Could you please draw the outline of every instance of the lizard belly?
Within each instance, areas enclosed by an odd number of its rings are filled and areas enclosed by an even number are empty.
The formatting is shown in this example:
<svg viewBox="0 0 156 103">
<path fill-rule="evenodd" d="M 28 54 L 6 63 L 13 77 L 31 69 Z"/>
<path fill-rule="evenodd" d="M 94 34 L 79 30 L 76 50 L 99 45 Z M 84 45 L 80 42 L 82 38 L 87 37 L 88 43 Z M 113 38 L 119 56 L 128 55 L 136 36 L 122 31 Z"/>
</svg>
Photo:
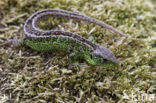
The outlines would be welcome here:
<svg viewBox="0 0 156 103">
<path fill-rule="evenodd" d="M 77 41 L 74 39 L 66 37 L 48 37 L 46 38 L 26 38 L 25 40 L 25 44 L 31 48 L 38 51 L 56 51 L 54 50 L 65 51 L 69 52 L 73 51 L 75 52 L 84 53 L 86 51 L 90 51 L 89 47 L 82 43 L 78 41 Z"/>
</svg>

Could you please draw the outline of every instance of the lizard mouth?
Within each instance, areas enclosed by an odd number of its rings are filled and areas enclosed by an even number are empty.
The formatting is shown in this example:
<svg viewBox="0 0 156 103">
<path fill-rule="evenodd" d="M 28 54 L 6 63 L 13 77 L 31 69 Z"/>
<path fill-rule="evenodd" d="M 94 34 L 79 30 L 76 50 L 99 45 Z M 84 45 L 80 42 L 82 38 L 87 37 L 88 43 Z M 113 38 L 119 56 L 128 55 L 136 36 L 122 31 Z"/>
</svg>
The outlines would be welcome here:
<svg viewBox="0 0 156 103">
<path fill-rule="evenodd" d="M 118 61 L 114 55 L 113 55 L 111 59 L 110 57 L 110 61 L 111 61 L 116 64 L 118 63 Z"/>
</svg>

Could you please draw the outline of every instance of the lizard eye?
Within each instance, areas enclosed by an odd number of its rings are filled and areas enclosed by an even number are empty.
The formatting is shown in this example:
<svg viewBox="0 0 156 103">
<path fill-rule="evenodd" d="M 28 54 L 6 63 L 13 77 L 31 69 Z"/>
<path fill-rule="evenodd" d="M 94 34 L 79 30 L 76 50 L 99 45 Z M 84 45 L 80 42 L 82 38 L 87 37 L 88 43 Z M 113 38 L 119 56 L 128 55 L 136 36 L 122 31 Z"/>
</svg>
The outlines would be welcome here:
<svg viewBox="0 0 156 103">
<path fill-rule="evenodd" d="M 102 63 L 105 63 L 109 61 L 106 59 L 102 58 L 100 59 Z"/>
<path fill-rule="evenodd" d="M 107 59 L 103 59 L 103 62 L 107 62 L 108 60 Z"/>
</svg>

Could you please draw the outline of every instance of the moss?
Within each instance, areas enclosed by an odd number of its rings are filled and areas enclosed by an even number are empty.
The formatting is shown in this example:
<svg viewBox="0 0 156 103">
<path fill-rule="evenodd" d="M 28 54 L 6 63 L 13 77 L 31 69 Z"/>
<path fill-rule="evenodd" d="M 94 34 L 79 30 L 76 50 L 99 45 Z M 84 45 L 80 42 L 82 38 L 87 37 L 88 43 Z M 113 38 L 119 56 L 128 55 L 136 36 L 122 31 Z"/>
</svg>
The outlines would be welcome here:
<svg viewBox="0 0 156 103">
<path fill-rule="evenodd" d="M 70 102 L 68 103 L 79 102 L 83 103 L 86 102 L 92 103 L 97 102 L 106 102 L 110 103 L 119 102 L 123 103 L 128 102 L 134 102 L 134 99 L 139 98 L 139 96 L 145 95 L 156 94 L 156 56 L 155 43 L 156 25 L 156 14 L 155 9 L 156 2 L 153 0 L 105 0 L 80 0 L 76 1 L 70 0 L 0 0 L 0 43 L 12 38 L 24 38 L 23 30 L 23 26 L 26 19 L 33 13 L 41 9 L 52 8 L 58 8 L 81 13 L 99 19 L 128 34 L 130 38 L 124 38 L 107 30 L 95 25 L 76 21 L 56 18 L 52 23 L 51 18 L 41 24 L 41 28 L 46 29 L 55 29 L 68 30 L 76 33 L 86 38 L 93 36 L 95 40 L 98 44 L 103 45 L 111 49 L 119 60 L 118 66 L 114 68 L 92 67 L 84 62 L 80 63 L 79 67 L 72 67 L 69 62 L 69 54 L 61 52 L 53 52 L 47 53 L 37 52 L 27 47 L 22 47 L 17 49 L 8 46 L 0 47 L 0 101 L 5 103 L 10 102 L 61 102 Z M 144 99 L 139 102 L 150 102 L 150 100 Z M 129 95 L 129 100 L 124 96 Z M 132 98 L 132 93 L 134 94 L 135 98 Z"/>
</svg>

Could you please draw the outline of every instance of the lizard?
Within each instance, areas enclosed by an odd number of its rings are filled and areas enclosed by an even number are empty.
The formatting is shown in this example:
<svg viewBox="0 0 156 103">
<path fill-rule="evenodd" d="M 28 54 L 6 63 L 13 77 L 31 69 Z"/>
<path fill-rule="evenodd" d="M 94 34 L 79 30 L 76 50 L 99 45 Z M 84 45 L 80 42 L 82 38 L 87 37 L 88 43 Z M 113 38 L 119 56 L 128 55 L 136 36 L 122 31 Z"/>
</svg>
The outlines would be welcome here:
<svg viewBox="0 0 156 103">
<path fill-rule="evenodd" d="M 109 25 L 101 21 L 88 16 L 82 14 L 64 10 L 60 9 L 45 9 L 36 12 L 29 17 L 26 21 L 24 25 L 24 31 L 25 37 L 21 39 L 14 39 L 10 40 L 5 44 L 11 44 L 14 46 L 21 46 L 25 45 L 37 51 L 53 51 L 57 50 L 66 51 L 70 53 L 70 59 L 72 63 L 73 63 L 79 59 L 83 59 L 89 64 L 95 66 L 111 67 L 117 65 L 118 61 L 112 51 L 105 47 L 94 43 L 84 38 L 83 37 L 71 32 L 58 30 L 43 30 L 38 28 L 37 26 L 40 21 L 45 18 L 51 17 L 55 17 L 71 19 L 93 23 L 110 30 L 121 35 L 122 36 L 127 37 L 127 35 L 123 33 Z"/>
</svg>

